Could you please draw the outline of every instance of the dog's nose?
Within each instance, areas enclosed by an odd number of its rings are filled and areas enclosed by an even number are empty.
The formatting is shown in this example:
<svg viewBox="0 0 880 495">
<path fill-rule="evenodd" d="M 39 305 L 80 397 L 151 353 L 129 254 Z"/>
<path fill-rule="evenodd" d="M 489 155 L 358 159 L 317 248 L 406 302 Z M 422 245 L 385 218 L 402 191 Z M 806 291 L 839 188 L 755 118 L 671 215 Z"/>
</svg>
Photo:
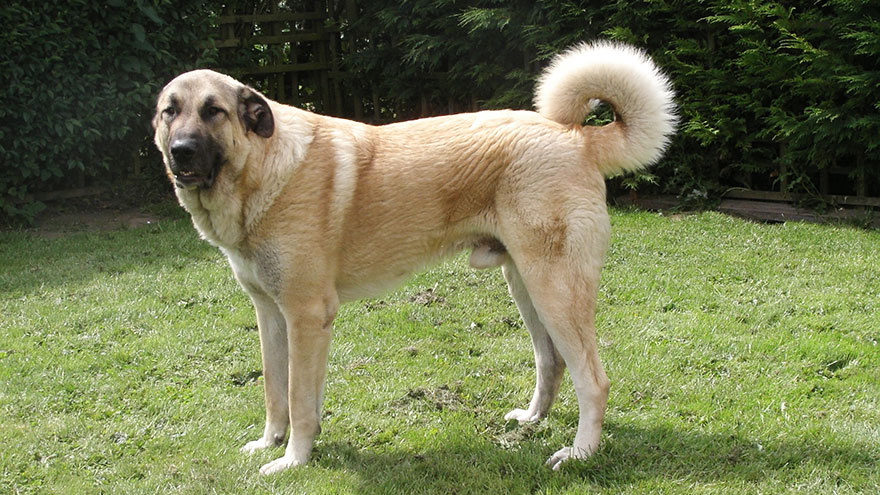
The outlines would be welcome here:
<svg viewBox="0 0 880 495">
<path fill-rule="evenodd" d="M 191 138 L 181 138 L 173 141 L 170 145 L 170 153 L 176 162 L 183 163 L 190 161 L 196 152 L 197 144 L 195 140 Z"/>
</svg>

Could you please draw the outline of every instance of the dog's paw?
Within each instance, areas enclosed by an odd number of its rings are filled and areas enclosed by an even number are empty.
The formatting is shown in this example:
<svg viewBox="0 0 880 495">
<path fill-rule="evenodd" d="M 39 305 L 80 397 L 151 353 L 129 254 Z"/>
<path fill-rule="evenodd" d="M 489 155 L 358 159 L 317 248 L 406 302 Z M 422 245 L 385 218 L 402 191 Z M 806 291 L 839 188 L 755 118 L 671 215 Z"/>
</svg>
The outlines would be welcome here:
<svg viewBox="0 0 880 495">
<path fill-rule="evenodd" d="M 577 449 L 573 447 L 563 447 L 555 453 L 546 461 L 545 465 L 556 471 L 566 462 L 572 459 L 579 460 L 586 459 L 591 456 L 588 451 L 583 449 Z"/>
<path fill-rule="evenodd" d="M 261 450 L 279 445 L 280 444 L 273 439 L 261 438 L 254 441 L 249 442 L 240 449 L 241 452 L 248 453 L 252 453 Z"/>
<path fill-rule="evenodd" d="M 559 470 L 562 464 L 571 458 L 573 458 L 572 453 L 573 448 L 569 447 L 564 447 L 555 453 L 546 461 L 545 465 L 549 467 L 554 471 Z"/>
<path fill-rule="evenodd" d="M 260 468 L 260 474 L 267 475 L 283 471 L 290 468 L 304 464 L 305 464 L 306 460 L 299 460 L 292 456 L 286 455 L 264 465 Z"/>
<path fill-rule="evenodd" d="M 519 409 L 513 409 L 504 416 L 504 420 L 515 420 L 521 423 L 529 423 L 536 422 L 541 419 L 542 416 L 529 410 Z"/>
</svg>

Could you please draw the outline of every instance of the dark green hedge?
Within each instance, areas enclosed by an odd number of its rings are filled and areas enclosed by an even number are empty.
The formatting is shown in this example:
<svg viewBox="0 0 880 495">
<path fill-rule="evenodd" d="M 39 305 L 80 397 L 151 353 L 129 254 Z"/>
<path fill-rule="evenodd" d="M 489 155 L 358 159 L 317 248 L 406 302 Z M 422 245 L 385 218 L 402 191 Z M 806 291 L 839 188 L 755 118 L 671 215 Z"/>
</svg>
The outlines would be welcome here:
<svg viewBox="0 0 880 495">
<path fill-rule="evenodd" d="M 61 0 L 42 2 L 12 0 L 0 6 L 0 96 L 0 216 L 28 218 L 39 208 L 38 203 L 26 201 L 31 192 L 67 187 L 95 175 L 117 176 L 132 171 L 132 162 L 149 133 L 149 113 L 158 88 L 173 74 L 198 62 L 200 44 L 210 26 L 210 18 L 199 1 L 111 0 L 105 3 L 82 0 Z"/>
<path fill-rule="evenodd" d="M 450 107 L 466 108 L 472 99 L 481 107 L 529 107 L 534 78 L 545 59 L 576 42 L 600 38 L 621 40 L 646 48 L 673 79 L 683 120 L 667 158 L 653 170 L 664 190 L 688 198 L 713 198 L 727 188 L 740 187 L 817 194 L 821 171 L 846 172 L 825 189 L 830 193 L 880 196 L 880 4 L 872 0 L 837 0 L 786 2 L 743 0 L 659 0 L 596 2 L 552 1 L 482 1 L 420 0 L 401 2 L 379 0 L 362 3 L 361 17 L 353 27 L 361 45 L 347 64 L 365 90 L 375 87 L 393 116 L 409 116 L 425 109 L 425 92 L 430 103 L 441 112 Z"/>
<path fill-rule="evenodd" d="M 824 177 L 823 189 L 832 193 L 880 196 L 880 5 L 874 0 L 821 0 L 806 2 L 739 0 L 656 0 L 592 2 L 557 0 L 407 0 L 337 0 L 329 2 L 338 30 L 348 107 L 354 94 L 363 98 L 363 107 L 345 109 L 348 117 L 361 110 L 368 119 L 383 121 L 484 108 L 530 108 L 535 75 L 552 55 L 579 41 L 602 38 L 626 41 L 645 48 L 673 78 L 682 117 L 681 127 L 665 160 L 652 169 L 662 190 L 690 199 L 713 198 L 732 186 L 816 194 Z M 148 143 L 151 102 L 162 83 L 179 71 L 197 65 L 212 65 L 197 48 L 210 34 L 212 16 L 226 3 L 189 0 L 114 0 L 102 5 L 80 0 L 37 2 L 14 0 L 0 5 L 0 95 L 0 215 L 26 217 L 36 207 L 23 201 L 30 192 L 62 187 L 77 179 L 130 172 L 132 159 Z M 271 1 L 238 1 L 237 11 L 267 11 Z M 315 1 L 286 1 L 278 4 L 291 10 L 315 8 Z M 357 2 L 358 16 L 350 16 L 345 7 Z"/>
</svg>

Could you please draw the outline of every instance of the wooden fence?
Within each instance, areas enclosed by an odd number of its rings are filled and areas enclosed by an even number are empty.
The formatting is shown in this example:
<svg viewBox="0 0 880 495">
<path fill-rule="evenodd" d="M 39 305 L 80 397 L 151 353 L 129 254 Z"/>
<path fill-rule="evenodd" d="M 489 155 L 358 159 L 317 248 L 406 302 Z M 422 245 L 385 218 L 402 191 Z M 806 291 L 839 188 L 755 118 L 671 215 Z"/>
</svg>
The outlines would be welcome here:
<svg viewBox="0 0 880 495">
<path fill-rule="evenodd" d="M 310 2 L 297 2 L 302 10 L 292 11 L 280 8 L 278 2 L 261 2 L 239 6 L 234 5 L 226 6 L 217 20 L 219 32 L 215 44 L 219 50 L 220 64 L 226 72 L 253 85 L 272 99 L 326 114 L 337 115 L 348 114 L 347 109 L 361 106 L 352 100 L 345 102 L 341 85 L 345 75 L 339 68 L 339 56 L 340 36 L 336 21 L 343 12 L 331 12 L 335 2 L 318 0 Z M 350 0 L 345 4 L 351 12 L 356 12 L 356 5 Z"/>
<path fill-rule="evenodd" d="M 278 2 L 258 0 L 254 3 L 242 2 L 226 6 L 217 20 L 218 32 L 214 42 L 219 52 L 220 65 L 223 71 L 252 85 L 272 99 L 324 114 L 380 123 L 404 116 L 411 118 L 478 109 L 475 97 L 461 103 L 450 98 L 441 104 L 432 103 L 428 95 L 423 93 L 416 111 L 383 108 L 396 105 L 394 101 L 381 101 L 375 88 L 363 90 L 358 84 L 348 84 L 352 76 L 341 68 L 341 50 L 355 51 L 354 34 L 350 26 L 356 23 L 359 11 L 356 0 L 317 0 L 296 2 L 297 11 L 280 7 Z M 435 82 L 446 77 L 441 73 L 428 73 L 424 79 Z M 343 33 L 338 26 L 344 23 L 349 29 Z"/>
<path fill-rule="evenodd" d="M 292 2 L 243 0 L 226 6 L 217 20 L 219 32 L 215 42 L 219 50 L 220 64 L 224 71 L 251 84 L 272 99 L 324 114 L 378 122 L 388 121 L 380 113 L 379 94 L 363 95 L 356 84 L 345 84 L 351 77 L 341 69 L 341 50 L 355 50 L 355 43 L 345 37 L 355 37 L 357 33 L 341 32 L 339 26 L 355 24 L 358 14 L 357 0 L 303 0 Z M 819 176 L 810 178 L 816 189 L 815 194 L 838 206 L 853 208 L 880 208 L 880 198 L 868 196 L 876 187 L 868 182 L 863 163 L 847 167 L 835 167 L 819 171 Z M 767 189 L 788 190 L 785 170 L 780 170 L 780 184 L 761 175 L 750 188 L 736 188 L 728 190 L 723 197 L 731 199 L 791 203 L 800 201 L 800 197 L 787 193 Z M 432 108 L 428 98 L 423 94 L 420 108 L 408 113 L 392 111 L 390 115 L 413 117 L 477 109 L 476 99 L 466 102 L 445 102 L 437 108 Z M 428 79 L 442 79 L 443 74 L 425 74 Z M 364 107 L 370 110 L 366 117 Z"/>
</svg>

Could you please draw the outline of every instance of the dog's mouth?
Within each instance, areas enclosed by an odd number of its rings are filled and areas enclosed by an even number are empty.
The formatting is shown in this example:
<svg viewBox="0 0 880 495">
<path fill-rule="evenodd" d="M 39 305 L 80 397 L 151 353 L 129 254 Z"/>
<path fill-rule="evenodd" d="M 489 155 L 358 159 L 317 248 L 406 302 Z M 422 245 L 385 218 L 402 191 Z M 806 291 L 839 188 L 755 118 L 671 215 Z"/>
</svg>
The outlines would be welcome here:
<svg viewBox="0 0 880 495">
<path fill-rule="evenodd" d="M 212 165 L 207 172 L 196 170 L 186 170 L 180 167 L 173 171 L 174 179 L 176 187 L 187 190 L 192 189 L 208 189 L 213 186 L 219 171 L 223 163 L 222 157 L 217 155 L 212 162 Z"/>
<path fill-rule="evenodd" d="M 213 167 L 208 174 L 202 174 L 192 171 L 179 171 L 174 174 L 175 182 L 176 186 L 181 189 L 192 189 L 197 188 L 206 189 L 212 186 L 216 178 L 217 167 Z"/>
</svg>

